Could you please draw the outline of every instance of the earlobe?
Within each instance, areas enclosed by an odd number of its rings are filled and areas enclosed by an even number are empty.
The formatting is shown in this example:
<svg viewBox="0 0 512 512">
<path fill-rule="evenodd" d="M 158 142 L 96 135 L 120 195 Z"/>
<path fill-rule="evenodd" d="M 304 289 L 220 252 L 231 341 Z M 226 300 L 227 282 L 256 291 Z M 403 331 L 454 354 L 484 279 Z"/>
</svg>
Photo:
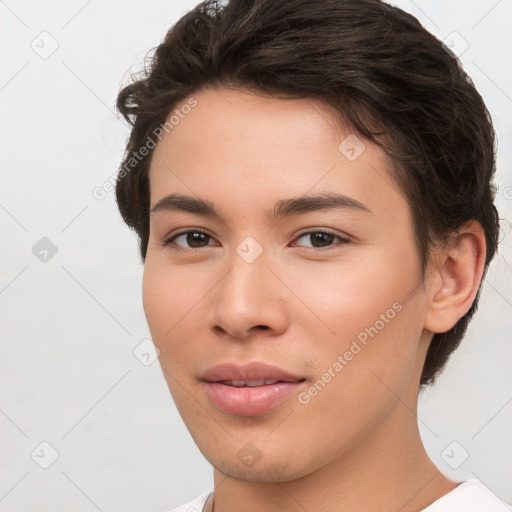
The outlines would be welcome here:
<svg viewBox="0 0 512 512">
<path fill-rule="evenodd" d="M 441 333 L 450 330 L 457 322 L 471 307 L 479 288 L 485 263 L 486 245 L 483 230 L 479 223 L 475 221 L 471 221 L 462 227 L 458 232 L 453 234 L 447 246 L 437 255 L 434 269 L 430 271 L 426 313 L 424 328 L 435 333 Z"/>
</svg>

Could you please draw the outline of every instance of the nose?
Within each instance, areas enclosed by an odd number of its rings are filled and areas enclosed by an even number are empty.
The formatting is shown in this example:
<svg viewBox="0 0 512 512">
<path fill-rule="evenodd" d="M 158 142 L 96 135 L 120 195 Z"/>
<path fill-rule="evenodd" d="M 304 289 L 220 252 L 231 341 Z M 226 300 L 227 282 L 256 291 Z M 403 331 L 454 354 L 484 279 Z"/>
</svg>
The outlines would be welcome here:
<svg viewBox="0 0 512 512">
<path fill-rule="evenodd" d="M 290 292 L 276 275 L 280 272 L 274 268 L 270 269 L 264 253 L 250 264 L 235 253 L 232 259 L 231 270 L 225 275 L 214 289 L 211 299 L 211 308 L 209 314 L 209 325 L 217 335 L 238 340 L 246 340 L 256 335 L 260 337 L 263 333 L 270 337 L 278 335 L 285 331 L 287 327 L 288 317 L 285 305 L 290 303 Z"/>
</svg>

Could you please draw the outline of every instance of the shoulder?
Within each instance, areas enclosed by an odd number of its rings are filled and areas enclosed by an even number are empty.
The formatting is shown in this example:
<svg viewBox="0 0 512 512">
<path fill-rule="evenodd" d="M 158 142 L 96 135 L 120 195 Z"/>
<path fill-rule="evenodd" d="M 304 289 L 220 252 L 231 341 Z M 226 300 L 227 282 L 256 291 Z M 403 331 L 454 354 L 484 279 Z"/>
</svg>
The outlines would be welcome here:
<svg viewBox="0 0 512 512">
<path fill-rule="evenodd" d="M 203 508 L 206 501 L 211 493 L 211 491 L 206 491 L 197 497 L 193 500 L 178 507 L 170 510 L 164 512 L 201 512 Z"/>
<path fill-rule="evenodd" d="M 471 479 L 461 483 L 452 491 L 442 497 L 420 512 L 481 512 L 485 510 L 487 512 L 511 512 L 512 508 L 499 498 L 481 482 L 476 479 Z"/>
</svg>

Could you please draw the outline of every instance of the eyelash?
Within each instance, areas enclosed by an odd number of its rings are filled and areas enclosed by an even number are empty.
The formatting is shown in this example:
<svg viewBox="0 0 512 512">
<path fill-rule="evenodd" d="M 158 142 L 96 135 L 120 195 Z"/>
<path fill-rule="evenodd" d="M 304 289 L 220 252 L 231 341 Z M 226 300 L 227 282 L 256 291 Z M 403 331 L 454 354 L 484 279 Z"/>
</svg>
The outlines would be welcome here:
<svg viewBox="0 0 512 512">
<path fill-rule="evenodd" d="M 320 233 L 333 236 L 341 241 L 337 245 L 333 244 L 325 248 L 309 247 L 306 248 L 315 252 L 324 252 L 342 245 L 350 243 L 350 239 L 341 236 L 327 230 L 317 229 L 319 230 L 312 230 L 304 232 L 298 235 L 297 240 L 307 235 L 316 234 Z M 212 239 L 213 237 L 204 231 L 197 229 L 188 230 L 177 233 L 161 242 L 163 246 L 169 246 L 174 245 L 173 250 L 178 251 L 198 251 L 208 247 L 208 246 L 200 248 L 185 248 L 175 245 L 174 240 L 180 236 L 192 233 L 201 233 Z"/>
</svg>

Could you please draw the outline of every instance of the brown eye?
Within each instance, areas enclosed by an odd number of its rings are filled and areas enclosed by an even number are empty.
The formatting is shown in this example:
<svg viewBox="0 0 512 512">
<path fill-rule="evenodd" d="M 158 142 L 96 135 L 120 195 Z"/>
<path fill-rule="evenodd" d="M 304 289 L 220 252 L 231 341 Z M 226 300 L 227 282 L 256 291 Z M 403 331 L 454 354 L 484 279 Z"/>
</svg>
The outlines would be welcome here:
<svg viewBox="0 0 512 512">
<path fill-rule="evenodd" d="M 172 244 L 176 245 L 180 248 L 189 249 L 197 249 L 208 246 L 208 242 L 212 237 L 205 233 L 201 231 L 194 230 L 190 230 L 175 235 L 165 240 L 164 245 L 168 245 Z M 176 239 L 177 240 L 181 238 L 184 240 L 185 246 L 176 243 Z"/>
<path fill-rule="evenodd" d="M 329 249 L 334 243 L 336 239 L 340 241 L 341 244 L 350 242 L 349 240 L 333 233 L 326 231 L 309 231 L 300 235 L 297 239 L 298 240 L 305 237 L 309 239 L 310 243 L 309 247 L 313 249 L 321 249 L 325 248 Z"/>
</svg>

